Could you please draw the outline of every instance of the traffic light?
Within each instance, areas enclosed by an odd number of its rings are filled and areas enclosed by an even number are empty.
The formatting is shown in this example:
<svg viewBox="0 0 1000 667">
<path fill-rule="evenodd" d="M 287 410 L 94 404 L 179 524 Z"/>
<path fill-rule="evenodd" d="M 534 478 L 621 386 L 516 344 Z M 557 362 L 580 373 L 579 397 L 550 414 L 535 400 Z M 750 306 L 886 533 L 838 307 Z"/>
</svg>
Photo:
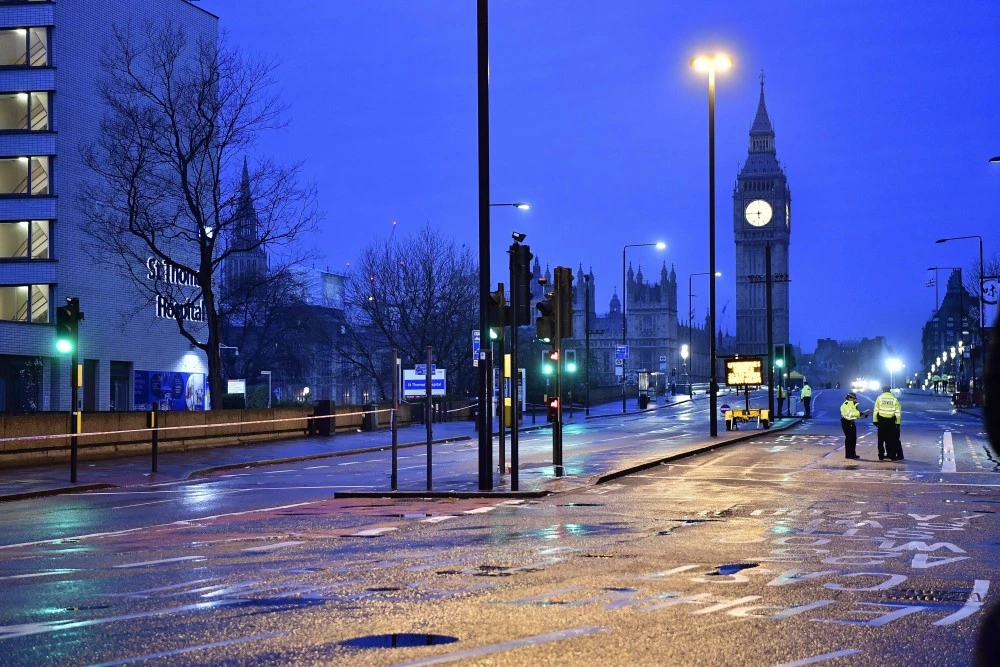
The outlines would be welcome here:
<svg viewBox="0 0 1000 667">
<path fill-rule="evenodd" d="M 63 354 L 70 354 L 74 352 L 77 346 L 79 320 L 83 318 L 79 311 L 79 300 L 75 298 L 67 298 L 65 306 L 56 307 L 56 341 L 55 346 L 58 353 Z"/>
<path fill-rule="evenodd" d="M 550 423 L 554 423 L 558 421 L 559 398 L 553 398 L 549 400 L 547 410 L 547 421 Z"/>
<path fill-rule="evenodd" d="M 570 373 L 574 373 L 577 371 L 576 354 L 576 350 L 566 350 L 565 353 L 566 360 L 565 364 L 565 368 L 566 372 Z"/>
<path fill-rule="evenodd" d="M 533 257 L 529 246 L 516 243 L 512 246 L 511 260 L 512 274 L 514 282 L 512 292 L 516 292 L 517 312 L 512 314 L 511 321 L 512 326 L 522 326 L 530 324 L 532 294 L 531 289 L 531 282 L 532 276 L 530 266 L 530 262 Z"/>
<path fill-rule="evenodd" d="M 536 304 L 536 308 L 541 315 L 536 320 L 536 336 L 541 340 L 547 342 L 551 341 L 556 338 L 555 315 L 555 305 L 552 298 L 552 293 L 548 293 L 545 298 Z"/>
<path fill-rule="evenodd" d="M 498 284 L 498 290 L 490 294 L 489 311 L 488 316 L 490 329 L 489 334 L 491 340 L 496 340 L 504 338 L 504 327 L 506 326 L 507 312 L 507 308 L 503 290 L 503 283 Z"/>
<path fill-rule="evenodd" d="M 786 373 L 794 369 L 795 365 L 794 347 L 790 344 L 778 344 L 774 346 L 774 366 L 783 368 Z"/>
<path fill-rule="evenodd" d="M 556 266 L 554 275 L 559 313 L 560 330 L 559 334 L 560 338 L 571 338 L 573 334 L 573 291 L 572 287 L 573 277 L 571 268 Z"/>
</svg>

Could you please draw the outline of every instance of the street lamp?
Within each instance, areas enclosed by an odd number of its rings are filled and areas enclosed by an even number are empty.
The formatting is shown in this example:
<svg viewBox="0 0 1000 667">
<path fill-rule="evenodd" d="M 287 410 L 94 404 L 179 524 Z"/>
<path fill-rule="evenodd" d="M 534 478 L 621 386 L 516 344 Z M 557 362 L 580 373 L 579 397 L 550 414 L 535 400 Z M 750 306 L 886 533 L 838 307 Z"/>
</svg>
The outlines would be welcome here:
<svg viewBox="0 0 1000 667">
<path fill-rule="evenodd" d="M 530 205 L 528 203 L 520 202 L 513 202 L 511 203 L 493 203 L 489 204 L 490 207 L 511 206 L 522 210 L 526 210 L 530 209 Z"/>
<path fill-rule="evenodd" d="M 984 333 L 984 319 L 985 315 L 984 304 L 984 277 L 985 269 L 983 259 L 983 241 L 981 235 L 967 235 L 963 236 L 942 238 L 935 241 L 938 245 L 950 241 L 955 240 L 978 239 L 979 247 L 979 274 L 980 292 L 978 297 L 979 305 L 979 344 L 980 350 L 984 349 L 985 342 Z M 973 390 L 975 389 L 976 369 L 975 354 L 971 356 L 973 368 L 972 370 L 973 380 Z M 990 162 L 1000 161 L 995 156 Z M 985 357 L 984 359 L 984 371 L 985 369 Z M 964 285 L 962 289 L 964 292 Z"/>
<path fill-rule="evenodd" d="M 272 377 L 271 379 L 272 372 L 269 370 L 260 371 L 260 375 L 267 376 L 268 382 L 268 399 L 267 408 L 270 409 L 271 407 L 272 391 Z"/>
<path fill-rule="evenodd" d="M 688 369 L 688 365 L 687 361 L 689 356 L 689 344 L 683 344 L 681 348 L 680 355 L 682 359 L 684 367 L 685 376 L 685 380 L 686 384 L 690 387 L 690 375 Z"/>
<path fill-rule="evenodd" d="M 890 374 L 890 390 L 893 390 L 893 377 L 894 373 L 898 373 L 904 366 L 899 358 L 890 358 L 886 360 L 885 365 Z"/>
<path fill-rule="evenodd" d="M 709 152 L 709 273 L 715 274 L 715 147 L 714 124 L 715 94 L 715 71 L 727 71 L 734 63 L 729 56 L 724 54 L 700 55 L 691 60 L 691 65 L 696 71 L 708 74 L 708 118 Z M 710 287 L 710 409 L 710 435 L 714 437 L 718 434 L 717 415 L 717 398 L 716 339 L 715 335 L 716 323 L 716 295 L 715 282 L 711 280 Z"/>
<path fill-rule="evenodd" d="M 626 305 L 627 294 L 626 273 L 626 250 L 631 247 L 645 247 L 650 246 L 655 247 L 659 250 L 665 249 L 666 245 L 663 241 L 653 243 L 629 244 L 623 246 L 622 259 L 622 283 L 623 287 L 622 300 L 622 344 L 627 351 L 627 328 Z M 627 367 L 623 359 L 622 380 L 622 414 L 626 414 L 626 371 Z"/>
<path fill-rule="evenodd" d="M 693 350 L 692 334 L 693 324 L 693 285 L 692 280 L 694 276 L 711 275 L 711 272 L 700 272 L 689 274 L 689 306 L 688 311 L 689 315 L 688 322 L 688 331 L 689 335 L 688 346 L 689 350 Z M 723 273 L 719 272 L 714 272 L 715 277 L 721 277 Z M 689 396 L 693 396 L 693 391 L 689 384 Z M 714 339 L 714 332 L 711 337 Z"/>
</svg>

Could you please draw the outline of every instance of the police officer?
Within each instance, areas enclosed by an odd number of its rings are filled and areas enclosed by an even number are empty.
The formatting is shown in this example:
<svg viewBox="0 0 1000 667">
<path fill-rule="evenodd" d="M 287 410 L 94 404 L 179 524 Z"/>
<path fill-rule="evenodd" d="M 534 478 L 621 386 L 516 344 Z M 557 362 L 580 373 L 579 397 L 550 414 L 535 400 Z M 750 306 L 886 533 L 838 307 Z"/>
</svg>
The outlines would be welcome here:
<svg viewBox="0 0 1000 667">
<path fill-rule="evenodd" d="M 804 405 L 804 418 L 811 418 L 811 403 L 812 389 L 804 378 L 800 393 L 800 397 Z"/>
<path fill-rule="evenodd" d="M 879 460 L 902 460 L 903 456 L 899 437 L 901 416 L 901 405 L 892 393 L 889 386 L 883 386 L 883 393 L 877 397 L 873 411 L 873 421 L 877 427 L 878 449 Z"/>
<path fill-rule="evenodd" d="M 783 404 L 787 396 L 787 393 L 783 385 L 779 385 L 777 393 L 777 417 L 780 418 L 782 417 Z"/>
<path fill-rule="evenodd" d="M 856 420 L 869 414 L 869 411 L 862 412 L 858 410 L 856 394 L 852 392 L 846 395 L 845 400 L 841 407 L 841 423 L 845 436 L 845 457 L 849 459 L 860 459 L 856 452 L 857 433 L 856 430 Z"/>
</svg>

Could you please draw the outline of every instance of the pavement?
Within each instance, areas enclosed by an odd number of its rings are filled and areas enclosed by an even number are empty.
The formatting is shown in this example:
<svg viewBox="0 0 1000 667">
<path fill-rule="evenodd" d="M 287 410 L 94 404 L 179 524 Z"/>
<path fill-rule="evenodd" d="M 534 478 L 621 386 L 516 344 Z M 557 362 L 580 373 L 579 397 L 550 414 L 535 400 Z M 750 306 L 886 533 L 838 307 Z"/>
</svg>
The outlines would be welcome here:
<svg viewBox="0 0 1000 667">
<path fill-rule="evenodd" d="M 157 473 L 151 472 L 151 456 L 141 456 L 79 461 L 76 483 L 71 483 L 69 463 L 0 469 L 0 502 L 84 492 L 94 490 L 160 484 L 192 479 L 228 469 L 252 467 L 386 450 L 391 448 L 391 433 L 388 428 L 375 431 L 340 432 L 332 436 L 308 436 L 294 439 L 193 450 L 159 453 Z M 596 475 L 557 477 L 527 489 L 522 482 L 520 493 L 509 490 L 509 475 L 496 476 L 495 491 L 487 492 L 458 489 L 429 492 L 338 492 L 336 496 L 459 497 L 503 495 L 539 495 L 606 481 L 669 461 L 791 427 L 802 421 L 796 417 L 778 419 L 768 431 L 745 425 L 742 430 L 727 431 L 720 416 L 718 437 L 687 441 L 664 452 L 649 444 L 636 446 L 625 456 L 611 459 L 594 454 L 594 462 L 601 471 Z M 433 422 L 432 444 L 478 439 L 474 422 L 470 421 Z M 620 400 L 590 407 L 589 416 L 581 407 L 564 413 L 564 424 L 581 423 L 588 420 L 623 416 Z M 686 396 L 661 397 L 644 411 L 638 409 L 635 399 L 629 399 L 627 415 L 636 416 L 656 410 L 668 410 L 678 404 L 690 401 L 707 401 L 707 395 L 691 399 Z M 397 442 L 399 448 L 427 446 L 426 425 L 417 424 L 398 428 Z M 534 416 L 526 412 L 520 432 L 550 428 L 542 407 Z M 719 405 L 733 401 L 731 397 L 719 396 Z"/>
</svg>

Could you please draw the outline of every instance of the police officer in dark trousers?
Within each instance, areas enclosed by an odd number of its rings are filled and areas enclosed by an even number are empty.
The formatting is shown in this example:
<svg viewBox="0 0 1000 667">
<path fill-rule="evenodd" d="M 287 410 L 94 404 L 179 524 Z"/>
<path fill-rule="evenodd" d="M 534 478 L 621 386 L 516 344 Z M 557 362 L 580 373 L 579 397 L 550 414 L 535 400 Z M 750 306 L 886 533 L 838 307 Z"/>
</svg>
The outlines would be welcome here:
<svg viewBox="0 0 1000 667">
<path fill-rule="evenodd" d="M 783 416 L 783 404 L 787 396 L 786 390 L 783 385 L 779 385 L 777 393 L 777 417 L 780 418 Z"/>
<path fill-rule="evenodd" d="M 811 405 L 812 389 L 806 380 L 803 380 L 803 384 L 800 391 L 800 397 L 804 406 L 804 418 L 811 418 Z"/>
<path fill-rule="evenodd" d="M 884 385 L 883 392 L 877 397 L 873 411 L 873 421 L 877 427 L 878 449 L 879 460 L 903 460 L 900 437 L 901 405 L 891 391 L 890 387 Z"/>
<path fill-rule="evenodd" d="M 869 411 L 862 412 L 858 410 L 856 394 L 852 392 L 847 394 L 844 402 L 841 407 L 841 423 L 845 436 L 845 457 L 848 459 L 860 459 L 856 452 L 857 433 L 856 430 L 856 420 L 869 414 Z"/>
</svg>

